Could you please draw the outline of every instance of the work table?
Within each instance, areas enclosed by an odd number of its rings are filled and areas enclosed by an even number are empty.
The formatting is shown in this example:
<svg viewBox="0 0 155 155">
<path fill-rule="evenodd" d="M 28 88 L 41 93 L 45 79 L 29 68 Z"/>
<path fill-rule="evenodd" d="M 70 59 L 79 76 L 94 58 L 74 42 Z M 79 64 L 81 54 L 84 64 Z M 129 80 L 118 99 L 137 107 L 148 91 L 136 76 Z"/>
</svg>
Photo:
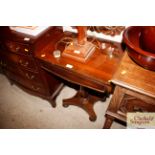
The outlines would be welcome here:
<svg viewBox="0 0 155 155">
<path fill-rule="evenodd" d="M 92 122 L 96 120 L 96 115 L 93 109 L 93 106 L 96 101 L 101 99 L 105 100 L 107 96 L 113 92 L 113 85 L 111 84 L 111 80 L 120 62 L 123 55 L 123 51 L 120 43 L 114 42 L 110 42 L 103 40 L 99 40 L 91 38 L 88 39 L 89 41 L 94 43 L 96 47 L 94 52 L 89 59 L 83 62 L 73 59 L 69 57 L 63 56 L 62 52 L 65 50 L 66 45 L 63 40 L 74 38 L 76 38 L 76 34 L 71 34 L 73 33 L 66 32 L 62 34 L 59 31 L 55 32 L 55 36 L 47 46 L 43 50 L 35 52 L 35 56 L 41 64 L 43 70 L 53 74 L 60 78 L 76 85 L 80 86 L 80 89 L 76 95 L 72 99 L 63 100 L 63 106 L 66 107 L 69 105 L 75 105 L 81 107 L 89 114 L 89 118 Z M 61 51 L 60 57 L 56 58 L 53 53 L 56 49 Z M 100 94 L 101 92 L 100 99 L 95 96 Z M 104 45 L 107 48 L 102 49 L 100 48 Z M 96 93 L 92 93 L 93 90 Z"/>
</svg>

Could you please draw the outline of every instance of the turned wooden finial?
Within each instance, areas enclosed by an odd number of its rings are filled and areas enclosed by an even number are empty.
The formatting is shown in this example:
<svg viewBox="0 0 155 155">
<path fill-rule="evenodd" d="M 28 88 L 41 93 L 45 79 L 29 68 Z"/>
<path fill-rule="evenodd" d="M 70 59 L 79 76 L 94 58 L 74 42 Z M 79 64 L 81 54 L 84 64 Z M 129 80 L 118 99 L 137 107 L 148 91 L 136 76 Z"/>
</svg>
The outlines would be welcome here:
<svg viewBox="0 0 155 155">
<path fill-rule="evenodd" d="M 86 43 L 87 39 L 87 26 L 77 26 L 78 34 L 78 43 L 82 45 L 84 45 Z"/>
</svg>

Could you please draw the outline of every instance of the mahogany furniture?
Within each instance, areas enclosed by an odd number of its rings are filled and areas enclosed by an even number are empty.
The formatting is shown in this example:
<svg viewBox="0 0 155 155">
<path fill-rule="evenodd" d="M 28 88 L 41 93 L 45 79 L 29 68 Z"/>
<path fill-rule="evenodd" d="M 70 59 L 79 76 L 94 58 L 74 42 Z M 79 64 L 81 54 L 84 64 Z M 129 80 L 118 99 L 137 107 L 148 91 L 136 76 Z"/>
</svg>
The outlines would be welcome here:
<svg viewBox="0 0 155 155">
<path fill-rule="evenodd" d="M 124 31 L 123 38 L 124 41 L 127 46 L 127 51 L 130 57 L 138 64 L 142 66 L 147 69 L 151 70 L 155 70 L 155 52 L 149 51 L 144 50 L 141 44 L 142 41 L 144 47 L 144 44 L 147 48 L 151 48 L 153 51 L 153 49 L 155 45 L 153 44 L 154 42 L 153 37 L 152 39 L 153 40 L 151 44 L 151 40 L 150 34 L 146 35 L 146 36 L 142 33 L 143 31 L 143 27 L 141 26 L 131 26 L 133 27 L 129 27 Z M 146 38 L 147 40 L 149 36 L 151 45 L 146 41 Z M 141 39 L 141 34 L 143 34 L 142 37 Z M 153 36 L 153 34 L 152 32 L 152 38 Z M 145 40 L 145 44 L 144 43 Z"/>
<path fill-rule="evenodd" d="M 84 62 L 77 61 L 69 57 L 64 57 L 62 54 L 62 50 L 63 52 L 66 46 L 65 40 L 70 40 L 77 37 L 77 35 L 67 32 L 60 37 L 62 38 L 56 37 L 42 50 L 35 52 L 36 57 L 41 64 L 41 67 L 45 70 L 69 82 L 80 86 L 80 90 L 78 92 L 73 98 L 69 99 L 63 100 L 63 106 L 75 105 L 81 107 L 89 114 L 89 118 L 92 122 L 96 120 L 96 115 L 93 108 L 94 102 L 101 98 L 104 99 L 107 95 L 113 91 L 113 87 L 110 82 L 110 81 L 118 66 L 123 54 L 120 44 L 115 42 L 109 42 L 102 40 L 92 40 L 91 38 L 87 39 L 95 44 L 96 48 L 94 52 L 88 60 Z M 55 50 L 61 50 L 61 56 L 56 58 L 54 54 Z M 95 92 L 96 93 L 92 93 L 92 91 Z M 103 47 L 103 49 L 100 48 Z"/>
<path fill-rule="evenodd" d="M 154 53 L 155 53 L 155 26 L 143 26 L 142 29 L 140 39 L 140 44 L 143 50 L 148 51 Z"/>
<path fill-rule="evenodd" d="M 57 34 L 57 28 L 62 34 L 62 29 L 55 27 L 50 27 L 46 30 L 37 36 L 32 36 L 10 30 L 8 27 L 1 27 L 0 30 L 1 41 L 0 58 L 0 64 L 1 72 L 2 72 L 7 76 L 11 83 L 15 83 L 17 84 L 26 91 L 33 94 L 41 97 L 48 100 L 54 108 L 56 106 L 55 99 L 57 95 L 62 87 L 62 83 L 54 76 L 42 70 L 39 63 L 34 57 L 34 52 L 40 51 L 48 44 L 50 40 L 54 39 L 55 35 L 61 35 L 59 34 L 61 33 Z"/>
<path fill-rule="evenodd" d="M 104 128 L 106 129 L 111 127 L 113 121 L 116 119 L 126 122 L 126 116 L 127 112 L 155 112 L 155 72 L 147 70 L 136 64 L 135 62 L 131 60 L 129 56 L 128 56 L 126 52 L 125 54 L 118 69 L 112 79 L 112 83 L 116 85 L 116 86 L 112 99 L 106 112 L 106 120 L 103 127 Z"/>
</svg>

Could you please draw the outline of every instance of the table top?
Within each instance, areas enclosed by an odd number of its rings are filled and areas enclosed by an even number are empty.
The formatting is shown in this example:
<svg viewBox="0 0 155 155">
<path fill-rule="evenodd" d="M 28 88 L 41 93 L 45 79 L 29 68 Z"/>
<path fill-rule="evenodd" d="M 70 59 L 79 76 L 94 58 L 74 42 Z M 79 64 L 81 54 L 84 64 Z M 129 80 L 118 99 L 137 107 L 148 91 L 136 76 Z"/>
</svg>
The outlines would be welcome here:
<svg viewBox="0 0 155 155">
<path fill-rule="evenodd" d="M 115 73 L 112 79 L 112 81 L 113 83 L 121 86 L 138 92 L 155 98 L 155 73 L 154 71 L 150 71 L 138 65 L 128 56 L 127 52 L 126 52 L 123 57 L 119 67 L 118 68 L 117 72 Z"/>
<path fill-rule="evenodd" d="M 77 61 L 68 57 L 63 57 L 62 54 L 60 58 L 56 58 L 53 56 L 53 52 L 55 49 L 55 47 L 58 42 L 62 38 L 66 36 L 74 37 L 76 36 L 70 33 L 66 33 L 59 35 L 58 36 L 59 32 L 57 32 L 57 34 L 50 43 L 41 51 L 37 51 L 35 56 L 45 64 L 47 65 L 48 64 L 51 68 L 51 70 L 58 69 L 53 72 L 57 75 L 57 70 L 61 69 L 61 73 L 58 75 L 62 74 L 68 78 L 65 79 L 69 79 L 72 82 L 79 84 L 80 82 L 80 84 L 89 88 L 92 88 L 98 91 L 102 91 L 102 87 L 97 87 L 97 85 L 106 85 L 110 86 L 110 81 L 118 66 L 121 60 L 123 53 L 121 49 L 120 44 L 116 43 L 112 44 L 117 47 L 117 50 L 113 52 L 112 57 L 108 55 L 107 54 L 105 50 L 101 50 L 97 48 L 96 48 L 94 53 L 91 56 L 86 62 L 83 62 Z M 62 53 L 65 47 L 63 45 L 59 45 L 61 46 L 56 48 L 60 49 Z M 93 43 L 96 44 L 96 42 Z M 94 85 L 91 84 L 94 83 Z M 74 75 L 74 80 L 73 78 Z"/>
<path fill-rule="evenodd" d="M 28 34 L 19 32 L 12 29 L 7 26 L 2 26 L 0 29 L 0 35 L 1 33 L 0 38 L 2 39 L 11 40 L 17 42 L 29 44 L 33 44 L 42 37 L 44 36 L 51 31 L 53 31 L 51 30 L 56 28 L 57 27 L 52 27 L 52 26 L 47 28 L 43 31 L 37 35 L 35 36 Z"/>
</svg>

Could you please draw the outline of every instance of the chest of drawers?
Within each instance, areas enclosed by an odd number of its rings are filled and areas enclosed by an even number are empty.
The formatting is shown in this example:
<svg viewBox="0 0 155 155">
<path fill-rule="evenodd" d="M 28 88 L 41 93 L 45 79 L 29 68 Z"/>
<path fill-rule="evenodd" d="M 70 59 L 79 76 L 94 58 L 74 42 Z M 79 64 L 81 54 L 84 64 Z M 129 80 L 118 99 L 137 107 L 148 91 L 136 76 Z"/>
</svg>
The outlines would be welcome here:
<svg viewBox="0 0 155 155">
<path fill-rule="evenodd" d="M 43 49 L 55 35 L 60 35 L 61 37 L 62 31 L 60 28 L 56 27 L 50 27 L 36 37 L 17 32 L 11 30 L 7 27 L 1 27 L 0 32 L 1 36 L 0 41 L 1 50 L 0 48 L 0 70 L 7 76 L 11 83 L 15 83 L 25 90 L 36 95 L 46 99 L 50 101 L 53 107 L 57 106 L 56 105 L 54 101 L 55 98 L 62 87 L 62 83 L 56 78 L 52 75 L 42 70 L 39 63 L 34 57 L 34 52 L 36 52 Z"/>
</svg>

